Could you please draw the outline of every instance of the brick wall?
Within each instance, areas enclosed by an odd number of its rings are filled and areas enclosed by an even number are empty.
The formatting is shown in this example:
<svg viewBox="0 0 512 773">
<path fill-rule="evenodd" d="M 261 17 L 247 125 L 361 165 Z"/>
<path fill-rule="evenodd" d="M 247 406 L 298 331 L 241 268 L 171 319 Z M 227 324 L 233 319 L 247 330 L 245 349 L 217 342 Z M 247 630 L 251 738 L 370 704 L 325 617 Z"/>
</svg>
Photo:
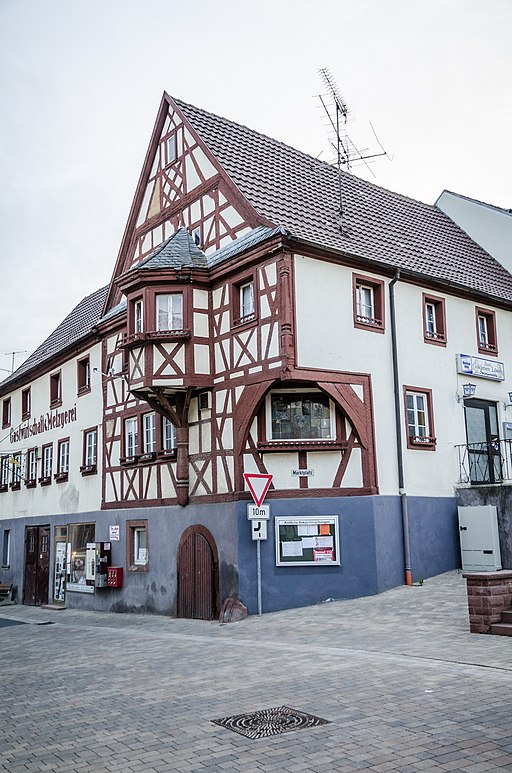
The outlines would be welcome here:
<svg viewBox="0 0 512 773">
<path fill-rule="evenodd" d="M 477 573 L 467 573 L 463 574 L 467 584 L 468 605 L 470 625 L 470 631 L 476 633 L 490 633 L 490 625 L 501 622 L 501 612 L 512 609 L 512 571 L 501 571 L 499 572 Z"/>
</svg>

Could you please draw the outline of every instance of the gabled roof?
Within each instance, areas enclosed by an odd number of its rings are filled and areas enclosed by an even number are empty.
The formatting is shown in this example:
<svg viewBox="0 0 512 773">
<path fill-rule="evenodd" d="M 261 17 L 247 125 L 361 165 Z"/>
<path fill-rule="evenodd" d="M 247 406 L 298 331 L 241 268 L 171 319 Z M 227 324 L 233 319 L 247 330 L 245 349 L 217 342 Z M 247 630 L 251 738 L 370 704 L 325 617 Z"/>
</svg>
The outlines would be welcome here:
<svg viewBox="0 0 512 773">
<path fill-rule="evenodd" d="M 22 377 L 42 365 L 56 355 L 91 334 L 93 328 L 99 321 L 108 286 L 100 289 L 83 299 L 67 316 L 51 334 L 30 356 L 16 371 L 0 383 L 0 391 L 6 391 L 5 389 Z"/>
<path fill-rule="evenodd" d="M 508 216 L 512 216 L 512 208 L 505 208 L 494 205 L 451 191 L 444 189 L 434 204 L 437 208 L 439 200 L 445 195 L 454 197 L 470 203 L 490 209 Z"/>
<path fill-rule="evenodd" d="M 172 99 L 243 195 L 262 217 L 276 226 L 283 226 L 295 237 L 331 249 L 401 269 L 457 285 L 501 299 L 512 300 L 512 276 L 438 208 L 390 191 L 346 173 L 342 173 L 343 219 L 343 233 L 339 228 L 338 172 L 333 166 L 248 128 L 190 105 L 177 99 Z"/>
<path fill-rule="evenodd" d="M 203 268 L 207 268 L 207 260 L 204 253 L 196 244 L 194 239 L 186 228 L 181 227 L 161 245 L 154 250 L 150 255 L 130 270 L 150 270 L 170 268 L 178 269 L 186 266 Z"/>
</svg>

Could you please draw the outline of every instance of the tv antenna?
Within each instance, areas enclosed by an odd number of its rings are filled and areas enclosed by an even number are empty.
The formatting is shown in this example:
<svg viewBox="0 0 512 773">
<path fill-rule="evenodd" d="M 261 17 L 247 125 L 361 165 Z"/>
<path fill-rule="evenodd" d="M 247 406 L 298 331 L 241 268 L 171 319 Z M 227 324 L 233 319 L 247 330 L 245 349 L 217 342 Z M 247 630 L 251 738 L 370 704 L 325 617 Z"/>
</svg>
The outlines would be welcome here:
<svg viewBox="0 0 512 773">
<path fill-rule="evenodd" d="M 327 89 L 332 104 L 328 105 L 322 94 L 318 96 L 333 129 L 335 137 L 334 142 L 330 140 L 331 144 L 336 152 L 338 175 L 339 219 L 339 229 L 343 234 L 343 214 L 342 166 L 349 172 L 354 162 L 363 162 L 367 167 L 373 176 L 375 176 L 365 160 L 388 154 L 379 141 L 370 121 L 370 126 L 382 152 L 363 155 L 349 137 L 346 131 L 347 122 L 350 111 L 342 97 L 336 84 L 328 68 L 320 68 L 319 73 Z"/>
<path fill-rule="evenodd" d="M 11 364 L 11 370 L 6 372 L 8 372 L 13 373 L 15 368 L 15 357 L 18 353 L 19 354 L 27 353 L 27 350 L 18 350 L 14 351 L 4 352 L 5 356 L 9 355 L 12 357 Z M 2 369 L 0 370 L 4 370 L 6 369 Z"/>
</svg>

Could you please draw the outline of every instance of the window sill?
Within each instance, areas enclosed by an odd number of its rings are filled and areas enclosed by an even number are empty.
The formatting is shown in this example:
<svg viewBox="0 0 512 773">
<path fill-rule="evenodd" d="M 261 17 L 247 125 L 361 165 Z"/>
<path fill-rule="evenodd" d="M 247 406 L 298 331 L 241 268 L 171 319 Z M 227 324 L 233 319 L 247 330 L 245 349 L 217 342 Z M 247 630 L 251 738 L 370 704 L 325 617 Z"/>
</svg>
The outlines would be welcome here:
<svg viewBox="0 0 512 773">
<path fill-rule="evenodd" d="M 431 333 L 427 331 L 424 331 L 424 342 L 431 344 L 445 347 L 447 343 L 446 336 L 440 333 Z"/>
<path fill-rule="evenodd" d="M 252 313 L 241 318 L 233 320 L 232 325 L 232 329 L 243 329 L 247 328 L 257 325 L 258 319 L 255 313 Z"/>
<path fill-rule="evenodd" d="M 177 329 L 173 330 L 151 331 L 128 334 L 124 337 L 122 347 L 132 347 L 153 341 L 173 341 L 185 339 L 189 339 L 191 335 L 190 331 L 185 329 Z"/>
<path fill-rule="evenodd" d="M 492 345 L 486 346 L 479 344 L 478 347 L 478 351 L 480 354 L 494 356 L 498 356 L 498 351 L 496 347 Z"/>
<path fill-rule="evenodd" d="M 156 452 L 145 452 L 138 457 L 138 462 L 141 463 L 154 461 L 156 458 Z"/>
<path fill-rule="evenodd" d="M 385 332 L 383 321 L 376 318 L 367 318 L 358 316 L 354 320 L 354 327 L 358 329 L 370 330 L 374 332 L 383 333 Z"/>
<path fill-rule="evenodd" d="M 347 442 L 340 442 L 335 440 L 323 439 L 305 439 L 303 440 L 275 440 L 264 442 L 258 442 L 257 447 L 258 451 L 300 451 L 309 450 L 309 451 L 330 449 L 331 450 L 342 450 L 347 448 Z"/>
<path fill-rule="evenodd" d="M 77 395 L 79 397 L 85 394 L 87 394 L 91 392 L 91 386 L 89 385 L 85 385 L 78 388 Z"/>
<path fill-rule="evenodd" d="M 176 449 L 170 449 L 168 450 L 162 450 L 158 452 L 158 457 L 165 459 L 171 458 L 175 458 L 176 456 Z"/>
<path fill-rule="evenodd" d="M 435 450 L 437 441 L 436 437 L 428 436 L 423 437 L 421 436 L 408 436 L 408 448 L 413 449 Z"/>
<path fill-rule="evenodd" d="M 47 477 L 42 477 L 38 479 L 38 481 L 41 486 L 46 486 L 51 485 L 51 477 L 49 476 Z"/>
<path fill-rule="evenodd" d="M 10 428 L 11 425 L 9 421 L 8 423 L 2 423 L 2 429 Z"/>
<path fill-rule="evenodd" d="M 62 406 L 62 399 L 57 399 L 59 400 L 54 400 L 50 402 L 50 409 L 52 409 L 57 408 Z"/>
<path fill-rule="evenodd" d="M 21 418 L 23 422 L 24 421 L 29 420 L 31 417 L 31 413 L 29 412 L 27 413 L 22 413 L 22 414 Z"/>
<path fill-rule="evenodd" d="M 138 463 L 139 457 L 137 456 L 132 456 L 128 457 L 120 457 L 120 464 L 123 466 L 132 466 Z"/>
<path fill-rule="evenodd" d="M 0 493 L 8 491 L 8 486 L 7 484 L 4 484 L 0 485 Z"/>
<path fill-rule="evenodd" d="M 54 480 L 57 482 L 64 482 L 68 480 L 68 473 L 66 472 L 62 472 L 60 473 L 56 473 L 54 476 Z"/>
<path fill-rule="evenodd" d="M 82 476 L 92 475 L 97 473 L 97 465 L 95 464 L 93 465 L 84 465 L 80 466 L 80 471 Z"/>
<path fill-rule="evenodd" d="M 12 483 L 10 484 L 10 488 L 13 492 L 14 491 L 20 490 L 21 486 L 21 483 L 19 482 L 15 482 L 17 483 Z"/>
<path fill-rule="evenodd" d="M 127 571 L 131 572 L 140 573 L 144 573 L 148 571 L 149 567 L 148 568 L 148 563 L 139 565 L 131 564 L 127 567 Z"/>
<path fill-rule="evenodd" d="M 26 480 L 25 487 L 28 488 L 35 488 L 37 484 L 37 483 L 36 479 Z"/>
</svg>

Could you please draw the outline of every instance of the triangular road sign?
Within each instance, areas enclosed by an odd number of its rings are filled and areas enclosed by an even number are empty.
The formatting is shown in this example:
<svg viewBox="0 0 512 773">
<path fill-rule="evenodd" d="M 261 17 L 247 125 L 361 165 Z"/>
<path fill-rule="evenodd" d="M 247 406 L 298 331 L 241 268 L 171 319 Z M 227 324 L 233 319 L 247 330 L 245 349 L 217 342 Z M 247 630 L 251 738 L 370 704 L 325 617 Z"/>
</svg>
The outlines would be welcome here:
<svg viewBox="0 0 512 773">
<path fill-rule="evenodd" d="M 273 476 L 270 474 L 248 473 L 244 473 L 244 477 L 251 494 L 258 508 L 262 503 L 271 484 Z"/>
</svg>

